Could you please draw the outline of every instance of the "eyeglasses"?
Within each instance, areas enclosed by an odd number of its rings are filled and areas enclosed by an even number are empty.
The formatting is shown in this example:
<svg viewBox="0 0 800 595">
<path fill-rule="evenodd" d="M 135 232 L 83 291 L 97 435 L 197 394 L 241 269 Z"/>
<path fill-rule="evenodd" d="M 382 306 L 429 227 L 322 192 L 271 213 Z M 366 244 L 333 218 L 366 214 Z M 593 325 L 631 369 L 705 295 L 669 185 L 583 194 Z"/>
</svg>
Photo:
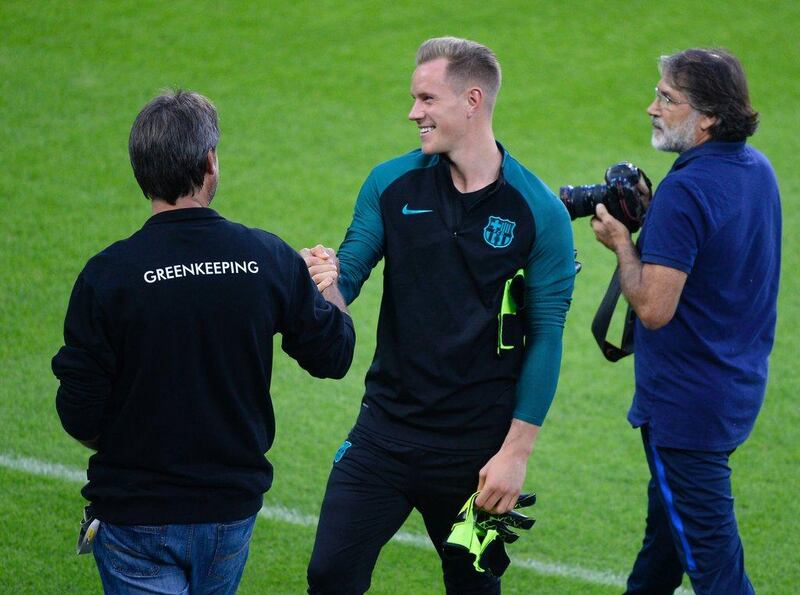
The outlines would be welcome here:
<svg viewBox="0 0 800 595">
<path fill-rule="evenodd" d="M 664 108 L 667 108 L 673 105 L 678 105 L 689 104 L 689 101 L 678 101 L 661 91 L 656 85 L 655 90 L 655 97 L 659 105 Z"/>
</svg>

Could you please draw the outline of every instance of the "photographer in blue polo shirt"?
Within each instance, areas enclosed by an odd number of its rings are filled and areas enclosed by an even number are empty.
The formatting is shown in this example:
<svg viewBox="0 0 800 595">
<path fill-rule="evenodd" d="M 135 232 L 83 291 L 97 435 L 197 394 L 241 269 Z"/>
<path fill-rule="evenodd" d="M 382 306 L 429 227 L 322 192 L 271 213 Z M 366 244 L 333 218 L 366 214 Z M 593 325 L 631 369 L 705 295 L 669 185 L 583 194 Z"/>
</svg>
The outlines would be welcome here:
<svg viewBox="0 0 800 595">
<path fill-rule="evenodd" d="M 661 76 L 648 112 L 653 123 L 652 144 L 656 149 L 680 154 L 650 203 L 637 251 L 626 228 L 600 204 L 591 225 L 598 240 L 617 254 L 622 291 L 637 316 L 634 330 L 636 391 L 627 419 L 641 430 L 651 475 L 645 539 L 627 583 L 627 593 L 673 593 L 687 572 L 696 593 L 753 593 L 753 588 L 746 573 L 731 491 L 729 456 L 749 436 L 764 398 L 769 356 L 774 340 L 780 261 L 781 211 L 775 172 L 763 154 L 744 143 L 757 129 L 758 115 L 751 107 L 745 75 L 738 59 L 723 50 L 691 49 L 660 59 Z"/>
</svg>

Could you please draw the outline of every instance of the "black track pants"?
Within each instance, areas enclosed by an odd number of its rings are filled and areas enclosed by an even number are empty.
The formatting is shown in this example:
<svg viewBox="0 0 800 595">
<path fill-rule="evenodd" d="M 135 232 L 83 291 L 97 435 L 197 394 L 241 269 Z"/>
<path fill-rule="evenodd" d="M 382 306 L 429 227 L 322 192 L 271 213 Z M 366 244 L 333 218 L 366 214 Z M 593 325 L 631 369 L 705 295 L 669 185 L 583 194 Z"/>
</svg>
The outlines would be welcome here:
<svg viewBox="0 0 800 595">
<path fill-rule="evenodd" d="M 466 500 L 477 488 L 479 470 L 496 451 L 473 453 L 441 453 L 392 442 L 354 428 L 343 447 L 339 450 L 331 472 L 322 506 L 315 544 L 308 570 L 309 594 L 360 595 L 369 589 L 372 572 L 381 549 L 399 529 L 414 507 L 420 511 L 430 538 L 441 557 L 443 542 L 449 534 L 453 521 Z M 500 594 L 500 580 L 475 571 L 469 558 L 443 558 L 442 565 L 447 594 Z"/>
</svg>

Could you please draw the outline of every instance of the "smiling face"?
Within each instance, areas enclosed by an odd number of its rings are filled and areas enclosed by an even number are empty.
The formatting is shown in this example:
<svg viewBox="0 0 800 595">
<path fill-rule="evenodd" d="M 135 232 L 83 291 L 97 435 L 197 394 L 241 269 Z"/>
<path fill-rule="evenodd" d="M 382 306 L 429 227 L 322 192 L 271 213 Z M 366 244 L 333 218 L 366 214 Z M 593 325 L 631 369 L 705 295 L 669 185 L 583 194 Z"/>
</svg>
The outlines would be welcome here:
<svg viewBox="0 0 800 595">
<path fill-rule="evenodd" d="M 414 102 L 408 118 L 416 123 L 419 129 L 422 151 L 427 154 L 450 153 L 460 148 L 467 133 L 469 105 L 467 91 L 454 88 L 447 79 L 448 59 L 440 58 L 419 65 L 412 76 L 411 93 Z"/>
<path fill-rule="evenodd" d="M 651 141 L 654 148 L 662 151 L 682 153 L 710 139 L 708 129 L 715 120 L 699 112 L 693 108 L 685 94 L 672 87 L 662 78 L 656 87 L 656 97 L 647 109 L 647 113 L 651 118 L 653 128 Z"/>
</svg>

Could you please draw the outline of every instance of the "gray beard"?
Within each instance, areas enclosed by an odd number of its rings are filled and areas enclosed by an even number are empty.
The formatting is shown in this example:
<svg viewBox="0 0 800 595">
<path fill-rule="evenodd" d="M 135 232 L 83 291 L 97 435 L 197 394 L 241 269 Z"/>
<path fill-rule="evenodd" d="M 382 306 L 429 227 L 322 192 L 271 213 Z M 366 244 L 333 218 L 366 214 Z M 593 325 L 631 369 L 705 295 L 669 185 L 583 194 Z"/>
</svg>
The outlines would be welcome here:
<svg viewBox="0 0 800 595">
<path fill-rule="evenodd" d="M 208 202 L 207 206 L 211 206 L 210 205 L 213 200 L 216 193 L 217 188 L 218 184 L 218 179 L 209 190 L 207 200 L 208 198 Z"/>
<path fill-rule="evenodd" d="M 651 143 L 654 148 L 661 151 L 682 153 L 690 149 L 696 145 L 695 136 L 696 124 L 702 115 L 694 110 L 683 122 L 670 128 L 654 129 L 652 134 Z"/>
</svg>

